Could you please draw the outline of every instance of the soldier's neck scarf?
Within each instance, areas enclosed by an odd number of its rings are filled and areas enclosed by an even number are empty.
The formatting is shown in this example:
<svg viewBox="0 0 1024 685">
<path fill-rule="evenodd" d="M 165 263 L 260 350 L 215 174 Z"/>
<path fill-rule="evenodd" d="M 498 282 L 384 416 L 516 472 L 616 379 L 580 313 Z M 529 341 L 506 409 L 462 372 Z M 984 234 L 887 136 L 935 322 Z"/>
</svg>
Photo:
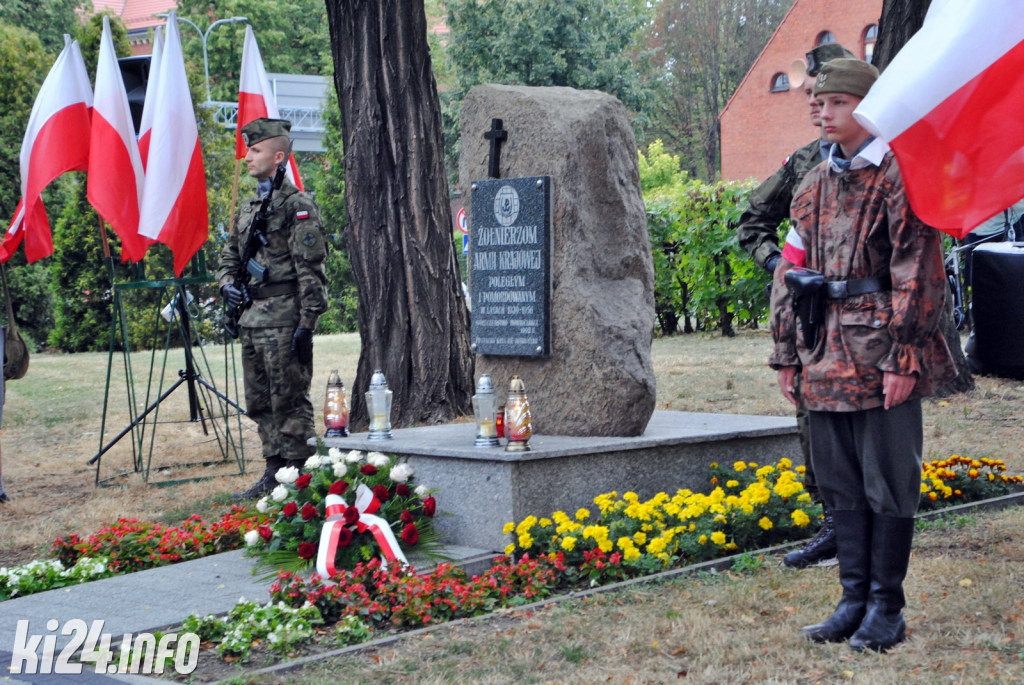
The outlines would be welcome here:
<svg viewBox="0 0 1024 685">
<path fill-rule="evenodd" d="M 852 162 L 868 145 L 875 140 L 875 136 L 871 135 L 860 145 L 850 159 L 842 158 L 842 150 L 838 143 L 833 143 L 830 150 L 828 158 L 830 168 L 837 173 L 844 173 L 849 170 Z"/>
<path fill-rule="evenodd" d="M 273 181 L 272 177 L 267 178 L 259 180 L 257 186 L 257 193 L 258 197 L 264 197 L 271 189 Z"/>
</svg>

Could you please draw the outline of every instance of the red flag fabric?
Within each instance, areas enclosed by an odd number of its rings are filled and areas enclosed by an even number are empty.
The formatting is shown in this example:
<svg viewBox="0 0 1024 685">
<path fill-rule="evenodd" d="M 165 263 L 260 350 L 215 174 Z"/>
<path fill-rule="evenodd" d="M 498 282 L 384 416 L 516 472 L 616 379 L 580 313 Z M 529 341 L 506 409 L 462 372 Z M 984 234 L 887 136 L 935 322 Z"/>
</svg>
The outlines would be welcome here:
<svg viewBox="0 0 1024 685">
<path fill-rule="evenodd" d="M 45 187 L 57 177 L 68 171 L 88 169 L 92 93 L 84 62 L 78 44 L 66 37 L 66 44 L 43 83 L 33 106 L 21 148 L 20 161 L 22 199 L 9 226 L 0 250 L 0 261 L 7 261 L 21 242 L 25 243 L 26 258 L 30 263 L 53 254 L 52 234 L 41 194 Z"/>
<path fill-rule="evenodd" d="M 867 129 L 889 142 L 898 160 L 911 206 L 923 221 L 960 238 L 982 222 L 1024 197 L 1024 45 L 1024 11 L 1019 0 L 933 0 L 921 29 L 903 47 L 856 110 L 855 116 Z"/>
<path fill-rule="evenodd" d="M 165 42 L 155 86 L 154 112 L 140 216 L 140 234 L 166 244 L 173 252 L 175 275 L 180 276 L 189 261 L 203 245 L 208 235 L 208 205 L 205 173 L 194 110 L 190 95 L 175 13 L 171 12 L 165 30 Z"/>
<path fill-rule="evenodd" d="M 156 91 L 156 83 L 158 79 L 158 74 L 163 52 L 163 44 L 164 28 L 159 26 L 154 29 L 154 46 L 150 61 L 149 76 L 147 83 L 146 96 L 140 121 L 138 136 L 138 146 L 144 170 L 147 163 L 149 146 L 155 109 Z"/>
<path fill-rule="evenodd" d="M 122 261 L 138 261 L 143 258 L 150 241 L 139 234 L 139 217 L 144 181 L 144 173 L 123 80 L 120 73 L 110 31 L 108 16 L 104 16 L 96 74 L 90 148 L 98 152 L 89 158 L 87 197 L 97 212 L 120 237 Z"/>
<path fill-rule="evenodd" d="M 236 159 L 242 159 L 246 156 L 247 147 L 241 137 L 241 129 L 251 121 L 264 117 L 276 119 L 280 118 L 278 107 L 251 26 L 247 24 L 243 49 L 239 91 L 236 137 Z M 286 172 L 289 180 L 301 190 L 304 189 L 294 155 L 290 155 Z"/>
</svg>

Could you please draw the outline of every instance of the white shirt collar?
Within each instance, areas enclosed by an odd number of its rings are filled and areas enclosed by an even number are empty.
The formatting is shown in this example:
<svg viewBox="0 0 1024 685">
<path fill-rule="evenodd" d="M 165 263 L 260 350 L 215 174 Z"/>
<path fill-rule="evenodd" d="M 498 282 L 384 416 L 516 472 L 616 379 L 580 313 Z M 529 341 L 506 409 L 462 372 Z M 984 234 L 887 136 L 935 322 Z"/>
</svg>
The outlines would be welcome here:
<svg viewBox="0 0 1024 685">
<path fill-rule="evenodd" d="M 850 165 L 850 170 L 865 168 L 869 166 L 878 166 L 890 148 L 888 144 L 880 138 L 876 137 L 872 142 L 868 144 L 865 148 L 855 155 Z M 836 173 L 842 173 L 843 169 L 832 161 L 833 155 L 838 148 L 834 143 L 830 150 L 828 160 L 830 170 Z"/>
</svg>

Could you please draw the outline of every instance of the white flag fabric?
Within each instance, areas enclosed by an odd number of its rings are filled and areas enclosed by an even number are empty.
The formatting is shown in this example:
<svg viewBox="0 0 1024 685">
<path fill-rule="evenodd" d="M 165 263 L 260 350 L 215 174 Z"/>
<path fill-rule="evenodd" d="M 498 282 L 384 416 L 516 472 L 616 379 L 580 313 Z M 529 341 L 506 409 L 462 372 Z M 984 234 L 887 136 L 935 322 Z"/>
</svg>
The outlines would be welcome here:
<svg viewBox="0 0 1024 685">
<path fill-rule="evenodd" d="M 280 119 L 275 97 L 268 78 L 251 25 L 247 25 L 243 49 L 240 75 L 239 96 L 236 135 L 236 159 L 245 158 L 247 147 L 241 137 L 241 129 L 250 122 L 259 118 Z M 294 155 L 290 155 L 286 173 L 290 181 L 300 189 L 304 190 Z"/>
<path fill-rule="evenodd" d="M 933 0 L 921 29 L 901 49 L 854 113 L 863 126 L 889 143 L 900 165 L 909 202 L 917 215 L 928 224 L 959 237 L 1024 197 L 1024 6 L 1020 0 Z"/>
<path fill-rule="evenodd" d="M 90 118 L 93 96 L 85 66 L 78 44 L 65 35 L 65 46 L 42 84 L 31 111 L 20 154 L 21 189 L 22 197 L 0 247 L 0 261 L 7 261 L 24 239 L 27 262 L 32 262 L 53 254 L 53 241 L 47 214 L 40 195 L 48 184 L 63 173 L 74 170 L 86 171 L 89 157 Z"/>
<path fill-rule="evenodd" d="M 122 261 L 138 261 L 145 256 L 149 241 L 139 234 L 139 217 L 144 181 L 144 173 L 124 84 L 117 61 L 110 30 L 108 17 L 104 16 L 96 73 L 93 114 L 91 124 L 90 149 L 98 153 L 90 156 L 88 168 L 87 197 L 97 212 L 111 227 L 121 240 Z"/>
<path fill-rule="evenodd" d="M 159 66 L 162 59 L 164 28 L 159 26 L 154 29 L 154 46 L 150 61 L 149 74 L 147 82 L 146 95 L 140 120 L 138 139 L 140 154 L 144 169 L 147 162 L 150 139 L 155 109 L 156 91 L 156 83 L 158 79 Z"/>
<path fill-rule="evenodd" d="M 140 218 L 140 233 L 167 245 L 173 251 L 175 275 L 180 276 L 188 262 L 203 245 L 208 235 L 208 205 L 205 173 L 196 121 L 185 69 L 176 17 L 172 11 L 165 29 L 165 42 L 155 86 L 154 110 L 146 170 L 146 176 Z"/>
</svg>

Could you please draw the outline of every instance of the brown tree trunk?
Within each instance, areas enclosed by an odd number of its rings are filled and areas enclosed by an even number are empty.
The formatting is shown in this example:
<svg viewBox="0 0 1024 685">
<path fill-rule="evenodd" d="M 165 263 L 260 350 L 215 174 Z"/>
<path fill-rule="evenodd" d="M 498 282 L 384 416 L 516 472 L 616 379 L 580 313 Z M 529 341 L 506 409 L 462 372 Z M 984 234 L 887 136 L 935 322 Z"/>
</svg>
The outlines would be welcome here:
<svg viewBox="0 0 1024 685">
<path fill-rule="evenodd" d="M 885 69 L 905 43 L 921 28 L 931 0 L 884 0 L 879 25 L 879 33 L 871 62 L 881 70 Z M 952 315 L 952 296 L 947 284 L 946 299 L 947 303 L 940 321 L 940 326 L 949 348 L 957 371 L 956 377 L 938 390 L 937 395 L 942 396 L 970 390 L 975 387 Z"/>
<path fill-rule="evenodd" d="M 393 392 L 392 422 L 395 427 L 447 421 L 470 411 L 473 388 L 473 359 L 469 349 L 469 317 L 462 291 L 453 237 L 447 182 L 443 161 L 443 142 L 439 101 L 431 68 L 423 0 L 326 0 L 336 87 L 341 112 L 345 159 L 345 189 L 348 212 L 346 235 L 358 297 L 358 320 L 362 347 L 355 382 L 351 420 L 354 429 L 364 429 L 369 421 L 363 397 L 374 369 L 382 369 Z"/>
</svg>

